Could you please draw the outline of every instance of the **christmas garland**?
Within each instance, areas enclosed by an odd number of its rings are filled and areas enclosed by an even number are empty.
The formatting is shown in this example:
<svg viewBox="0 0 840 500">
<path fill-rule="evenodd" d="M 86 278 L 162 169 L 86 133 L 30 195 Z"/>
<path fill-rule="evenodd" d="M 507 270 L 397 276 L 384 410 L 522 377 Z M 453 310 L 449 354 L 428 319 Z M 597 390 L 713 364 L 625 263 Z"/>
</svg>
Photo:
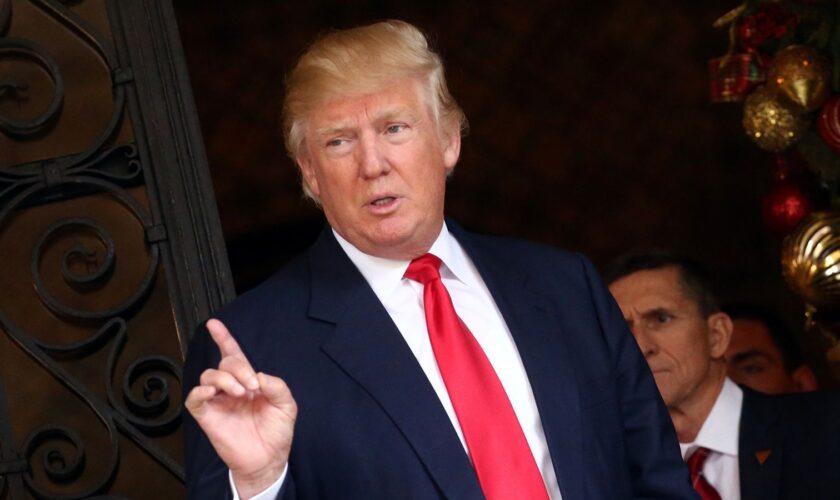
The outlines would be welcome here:
<svg viewBox="0 0 840 500">
<path fill-rule="evenodd" d="M 830 339 L 829 360 L 840 361 L 840 0 L 807 0 L 791 1 L 749 0 L 716 20 L 715 27 L 728 27 L 730 43 L 726 55 L 709 61 L 711 101 L 717 103 L 744 102 L 743 124 L 746 134 L 758 147 L 777 154 L 773 171 L 774 185 L 764 198 L 762 210 L 765 225 L 774 232 L 785 235 L 782 251 L 782 266 L 786 280 L 806 303 L 806 325 Z"/>
</svg>

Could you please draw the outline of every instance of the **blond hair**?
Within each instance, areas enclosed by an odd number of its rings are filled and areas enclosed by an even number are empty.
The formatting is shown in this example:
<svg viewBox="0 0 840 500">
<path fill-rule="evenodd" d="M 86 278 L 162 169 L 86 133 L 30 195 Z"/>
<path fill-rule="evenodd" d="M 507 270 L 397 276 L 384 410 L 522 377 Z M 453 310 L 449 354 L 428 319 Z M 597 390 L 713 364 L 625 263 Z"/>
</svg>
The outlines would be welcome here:
<svg viewBox="0 0 840 500">
<path fill-rule="evenodd" d="M 454 126 L 460 131 L 466 128 L 466 117 L 448 90 L 440 56 L 431 49 L 424 34 L 411 24 L 397 20 L 389 20 L 362 27 L 331 32 L 318 38 L 300 58 L 286 81 L 286 93 L 283 106 L 283 130 L 287 152 L 296 161 L 304 142 L 305 121 L 311 111 L 328 100 L 344 96 L 375 92 L 388 82 L 406 78 L 417 78 L 421 83 L 436 121 L 442 130 L 452 131 Z M 306 195 L 313 197 L 304 180 L 303 185 Z"/>
</svg>

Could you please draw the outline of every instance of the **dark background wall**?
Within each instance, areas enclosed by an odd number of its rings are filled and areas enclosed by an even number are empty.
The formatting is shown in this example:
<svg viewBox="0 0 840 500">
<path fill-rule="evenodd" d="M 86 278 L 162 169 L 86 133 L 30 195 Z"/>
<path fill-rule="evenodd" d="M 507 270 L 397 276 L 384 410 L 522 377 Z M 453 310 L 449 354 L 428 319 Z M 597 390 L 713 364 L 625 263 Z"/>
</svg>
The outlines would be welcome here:
<svg viewBox="0 0 840 500">
<path fill-rule="evenodd" d="M 708 104 L 707 61 L 726 52 L 727 32 L 712 28 L 712 21 L 738 3 L 732 1 L 676 2 L 643 0 L 494 2 L 432 1 L 289 2 L 265 0 L 214 2 L 178 0 L 176 8 L 234 275 L 240 292 L 258 283 L 292 254 L 305 247 L 322 226 L 320 212 L 301 198 L 296 170 L 283 149 L 279 123 L 283 76 L 308 43 L 324 29 L 349 27 L 391 17 L 409 20 L 429 33 L 446 60 L 450 87 L 472 124 L 448 192 L 447 212 L 469 228 L 530 239 L 585 253 L 599 266 L 630 247 L 658 245 L 701 260 L 714 271 L 724 302 L 754 300 L 780 308 L 793 324 L 800 323 L 801 303 L 784 285 L 778 259 L 780 239 L 762 228 L 760 202 L 770 183 L 771 156 L 752 146 L 741 129 L 741 106 Z M 812 361 L 822 357 L 813 340 L 808 344 Z"/>
</svg>

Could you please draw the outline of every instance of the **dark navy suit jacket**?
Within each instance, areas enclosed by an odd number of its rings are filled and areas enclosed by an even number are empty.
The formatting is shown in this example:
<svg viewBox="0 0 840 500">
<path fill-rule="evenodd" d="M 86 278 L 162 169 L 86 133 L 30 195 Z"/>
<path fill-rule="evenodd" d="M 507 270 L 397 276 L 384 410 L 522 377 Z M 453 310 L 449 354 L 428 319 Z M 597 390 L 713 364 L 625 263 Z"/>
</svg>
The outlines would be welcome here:
<svg viewBox="0 0 840 500">
<path fill-rule="evenodd" d="M 216 316 L 229 327 L 256 369 L 285 378 L 299 406 L 288 478 L 280 495 L 284 498 L 380 499 L 479 499 L 484 498 L 469 460 L 437 396 L 405 341 L 370 287 L 326 228 L 314 245 L 263 284 L 221 309 Z M 471 257 L 503 315 L 524 364 L 536 400 L 563 499 L 695 498 L 670 420 L 648 368 L 615 303 L 585 257 L 519 241 L 475 235 L 448 221 L 449 229 Z M 185 416 L 187 484 L 191 498 L 223 498 L 229 495 L 227 471 L 192 418 Z M 185 369 L 185 392 L 195 385 L 203 368 L 218 365 L 219 351 L 201 329 L 193 339 Z"/>
<path fill-rule="evenodd" d="M 739 435 L 739 473 L 742 500 L 840 500 L 840 394 L 825 392 L 768 396 L 742 387 L 744 394 Z"/>
</svg>

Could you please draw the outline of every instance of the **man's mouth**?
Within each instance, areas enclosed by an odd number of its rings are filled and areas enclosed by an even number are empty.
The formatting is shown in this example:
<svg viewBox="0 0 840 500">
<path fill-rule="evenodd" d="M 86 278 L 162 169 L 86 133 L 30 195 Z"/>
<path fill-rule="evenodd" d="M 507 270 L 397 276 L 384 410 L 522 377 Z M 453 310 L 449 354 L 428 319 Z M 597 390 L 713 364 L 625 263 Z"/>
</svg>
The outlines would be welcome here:
<svg viewBox="0 0 840 500">
<path fill-rule="evenodd" d="M 385 197 L 379 198 L 370 203 L 375 206 L 380 207 L 386 206 L 394 201 L 396 198 L 391 196 L 387 196 Z"/>
</svg>

